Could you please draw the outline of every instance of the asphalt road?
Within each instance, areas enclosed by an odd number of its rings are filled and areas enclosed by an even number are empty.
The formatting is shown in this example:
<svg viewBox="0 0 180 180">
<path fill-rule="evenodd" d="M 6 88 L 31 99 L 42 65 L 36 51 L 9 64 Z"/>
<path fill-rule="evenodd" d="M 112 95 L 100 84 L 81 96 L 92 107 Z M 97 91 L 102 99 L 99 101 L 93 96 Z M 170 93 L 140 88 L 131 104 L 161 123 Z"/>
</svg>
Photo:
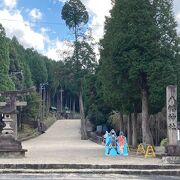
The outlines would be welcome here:
<svg viewBox="0 0 180 180">
<path fill-rule="evenodd" d="M 98 179 L 103 180 L 179 180 L 179 177 L 165 176 L 131 176 L 127 175 L 111 174 L 0 174 L 0 180 L 100 180 Z"/>
</svg>

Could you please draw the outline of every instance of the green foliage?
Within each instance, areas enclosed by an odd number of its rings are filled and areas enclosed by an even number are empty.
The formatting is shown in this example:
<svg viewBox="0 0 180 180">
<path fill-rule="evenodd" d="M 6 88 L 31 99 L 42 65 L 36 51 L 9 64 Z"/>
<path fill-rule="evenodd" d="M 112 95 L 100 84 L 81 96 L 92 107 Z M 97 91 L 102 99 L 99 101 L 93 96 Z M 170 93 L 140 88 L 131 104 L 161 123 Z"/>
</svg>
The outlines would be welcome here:
<svg viewBox="0 0 180 180">
<path fill-rule="evenodd" d="M 29 65 L 31 73 L 32 79 L 33 81 L 37 88 L 38 86 L 39 88 L 39 84 L 42 83 L 47 82 L 48 76 L 47 70 L 45 62 L 43 58 L 45 57 L 39 54 L 35 51 L 32 49 L 27 49 L 26 52 L 26 61 Z"/>
<path fill-rule="evenodd" d="M 112 102 L 112 107 L 120 107 L 121 110 L 125 111 L 131 111 L 132 107 L 132 104 L 140 104 L 141 90 L 145 88 L 148 92 L 150 109 L 152 113 L 160 111 L 165 104 L 165 88 L 167 85 L 176 83 L 176 73 L 175 66 L 177 59 L 178 51 L 178 39 L 175 27 L 176 27 L 172 13 L 172 4 L 170 0 L 158 1 L 158 5 L 145 0 L 116 0 L 113 8 L 111 12 L 111 17 L 106 19 L 105 32 L 106 32 L 104 38 L 101 42 L 100 78 L 103 85 L 104 97 L 108 102 Z"/>
<path fill-rule="evenodd" d="M 56 62 L 52 60 L 47 59 L 49 58 L 44 57 L 44 59 L 46 66 L 47 70 L 48 78 L 47 80 L 48 84 L 47 88 L 49 93 L 50 93 L 52 103 L 54 106 L 54 102 L 55 94 L 57 93 L 59 85 L 60 85 L 61 82 L 62 84 L 63 78 L 65 76 L 62 76 L 63 74 L 62 70 L 63 72 L 64 65 L 61 61 L 57 62 Z"/>
<path fill-rule="evenodd" d="M 65 21 L 67 26 L 71 29 L 73 29 L 79 26 L 87 23 L 89 18 L 88 13 L 86 10 L 85 6 L 84 6 L 80 0 L 70 0 L 64 3 L 66 4 L 64 5 L 61 13 L 62 17 Z"/>
<path fill-rule="evenodd" d="M 109 114 L 111 110 L 111 108 L 104 102 L 103 97 L 104 96 L 101 96 L 99 89 L 100 88 L 99 85 L 98 81 L 97 76 L 96 74 L 90 74 L 92 75 L 85 76 L 83 83 L 83 89 L 84 101 L 85 111 L 85 115 L 94 125 L 98 125 L 106 123 L 108 119 Z"/>
<path fill-rule="evenodd" d="M 112 111 L 109 117 L 107 122 L 110 127 L 114 129 L 119 129 L 120 125 L 120 122 L 119 121 L 121 117 L 120 118 L 120 113 L 115 111 Z"/>
<path fill-rule="evenodd" d="M 11 42 L 10 42 L 13 49 L 14 47 L 15 55 L 15 59 L 19 65 L 18 64 L 17 71 L 22 72 L 18 74 L 13 76 L 13 77 L 17 77 L 21 83 L 21 87 L 18 88 L 28 88 L 32 86 L 33 84 L 31 77 L 31 73 L 28 63 L 26 61 L 26 52 L 24 48 L 19 43 L 16 38 L 17 37 L 13 37 Z M 14 70 L 16 70 L 15 68 Z"/>
<path fill-rule="evenodd" d="M 166 96 L 165 92 L 167 84 L 177 84 L 177 65 L 179 60 L 178 55 L 179 55 L 178 38 L 176 31 L 176 24 L 172 12 L 172 0 L 157 0 L 153 1 L 141 0 L 115 0 L 113 8 L 111 11 L 111 16 L 106 19 L 105 30 L 105 35 L 101 42 L 101 46 L 100 55 L 101 53 L 99 78 L 102 84 L 102 90 L 104 98 L 107 103 L 110 103 L 114 110 L 118 110 L 122 113 L 138 111 L 142 112 L 142 130 L 143 142 L 152 143 L 152 138 L 148 123 L 149 117 L 149 113 L 155 113 L 160 111 L 165 105 Z"/>
<path fill-rule="evenodd" d="M 72 68 L 68 70 L 68 68 L 67 69 L 69 76 L 70 74 L 70 79 L 76 87 L 74 87 L 78 92 L 80 87 L 81 89 L 81 82 L 86 75 L 89 74 L 93 73 L 95 71 L 96 63 L 95 58 L 96 58 L 92 48 L 87 42 L 84 41 L 80 42 L 76 42 L 76 45 L 77 49 L 74 49 L 74 51 L 73 56 L 65 60 L 67 67 L 70 67 Z M 76 50 L 78 50 L 78 55 L 76 54 Z M 78 57 L 78 61 L 77 59 Z"/>
<path fill-rule="evenodd" d="M 96 125 L 100 125 L 106 123 L 107 119 L 106 119 L 104 114 L 100 111 L 98 110 L 97 106 L 93 105 L 92 104 L 89 110 L 87 118 L 95 125 L 98 126 Z"/>
<path fill-rule="evenodd" d="M 6 37 L 4 28 L 0 25 L 0 81 L 0 91 L 12 90 L 16 89 L 17 90 L 25 89 L 32 86 L 34 80 L 34 84 L 38 86 L 40 82 L 46 82 L 48 78 L 50 79 L 54 78 L 55 79 L 54 75 L 49 72 L 47 72 L 47 69 L 45 61 L 49 62 L 49 64 L 51 64 L 50 60 L 39 54 L 35 51 L 31 49 L 29 49 L 25 50 L 19 43 L 15 37 L 11 40 L 7 38 Z M 41 99 L 40 98 L 35 91 L 31 96 L 27 97 L 28 104 L 27 107 L 23 108 L 23 119 L 27 121 L 32 120 L 34 120 L 39 112 L 39 104 Z M 55 62 L 52 61 L 53 67 L 57 66 L 56 65 Z M 20 100 L 24 100 L 23 96 L 22 98 L 21 96 Z"/>
<path fill-rule="evenodd" d="M 27 121 L 27 120 L 31 120 L 32 121 L 36 119 L 38 115 L 39 111 L 39 107 L 40 107 L 41 100 L 39 96 L 36 92 L 34 92 L 30 95 L 32 96 L 28 96 L 26 97 L 27 105 L 27 106 L 23 108 L 22 114 L 22 118 Z"/>
<path fill-rule="evenodd" d="M 160 143 L 160 146 L 162 146 L 166 147 L 168 144 L 168 138 L 163 139 Z"/>
<path fill-rule="evenodd" d="M 1 24 L 0 25 L 0 91 L 8 90 L 12 90 L 14 89 L 14 85 L 12 81 L 9 76 L 9 63 L 10 65 L 8 54 L 9 56 L 7 40 L 5 36 L 5 31 Z"/>
<path fill-rule="evenodd" d="M 179 47 L 179 38 L 176 31 L 177 24 L 176 24 L 173 12 L 173 0 L 155 0 L 153 4 L 153 6 L 155 10 L 155 18 L 159 31 L 160 36 L 159 39 L 159 57 L 157 61 L 153 64 L 152 65 L 151 72 L 150 70 L 151 75 L 149 78 L 150 85 L 151 83 L 150 90 L 150 95 L 149 100 L 150 98 L 151 111 L 153 112 L 157 112 L 161 110 L 162 106 L 166 105 L 165 104 L 165 89 L 167 85 L 176 84 L 177 84 L 177 79 L 178 79 L 177 75 L 179 70 L 177 65 L 180 59 L 179 59 L 178 55 L 180 50 Z"/>
<path fill-rule="evenodd" d="M 17 52 L 13 44 L 14 43 L 9 42 L 9 56 L 10 62 L 9 69 L 9 73 L 11 77 L 11 78 L 15 85 L 15 89 L 19 89 L 17 90 L 23 89 L 24 82 L 23 81 L 23 74 L 22 74 L 23 72 L 21 68 L 21 66 L 18 58 L 17 57 Z"/>
</svg>

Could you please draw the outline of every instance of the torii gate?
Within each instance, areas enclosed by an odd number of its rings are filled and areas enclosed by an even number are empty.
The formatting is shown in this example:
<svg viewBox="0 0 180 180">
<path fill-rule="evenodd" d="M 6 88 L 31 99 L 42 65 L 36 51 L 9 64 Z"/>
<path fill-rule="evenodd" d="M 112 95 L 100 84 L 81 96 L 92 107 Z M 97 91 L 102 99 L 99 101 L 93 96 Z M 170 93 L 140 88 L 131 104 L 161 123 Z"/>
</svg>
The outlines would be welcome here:
<svg viewBox="0 0 180 180">
<path fill-rule="evenodd" d="M 17 97 L 21 96 L 30 95 L 30 94 L 35 88 L 34 87 L 27 89 L 23 90 L 13 91 L 6 91 L 0 92 L 0 97 L 10 97 L 9 102 L 0 102 L 0 112 L 4 114 L 12 114 L 13 116 L 14 123 L 13 127 L 14 131 L 14 136 L 16 140 L 17 138 L 17 120 L 16 107 L 19 106 L 26 106 L 27 104 L 27 102 L 21 102 L 16 100 Z"/>
<path fill-rule="evenodd" d="M 16 107 L 19 106 L 26 106 L 27 104 L 27 102 L 23 101 L 17 101 L 16 98 L 20 96 L 25 96 L 30 95 L 30 93 L 36 88 L 34 87 L 31 88 L 22 90 L 12 91 L 0 91 L 0 97 L 8 97 L 10 98 L 9 102 L 0 102 L 0 113 L 7 114 L 12 114 L 13 117 L 12 118 L 14 121 L 13 126 L 12 124 L 14 131 L 14 138 L 17 139 L 17 120 Z"/>
<path fill-rule="evenodd" d="M 16 100 L 17 98 L 17 97 L 30 95 L 30 94 L 34 89 L 35 91 L 35 87 L 33 87 L 28 89 L 15 91 L 4 91 L 0 92 L 0 97 L 4 97 L 9 98 L 9 100 L 5 102 L 0 102 L 0 114 L 1 112 L 4 116 L 3 122 L 4 121 L 6 126 L 3 129 L 2 134 L 0 137 L 0 153 L 4 155 L 4 154 L 7 155 L 14 153 L 15 154 L 22 155 L 24 156 L 27 150 L 23 150 L 20 142 L 18 141 L 17 140 L 17 120 L 16 107 L 19 106 L 26 106 L 27 104 L 27 102 L 21 102 Z M 14 146 L 14 150 L 13 148 Z"/>
</svg>

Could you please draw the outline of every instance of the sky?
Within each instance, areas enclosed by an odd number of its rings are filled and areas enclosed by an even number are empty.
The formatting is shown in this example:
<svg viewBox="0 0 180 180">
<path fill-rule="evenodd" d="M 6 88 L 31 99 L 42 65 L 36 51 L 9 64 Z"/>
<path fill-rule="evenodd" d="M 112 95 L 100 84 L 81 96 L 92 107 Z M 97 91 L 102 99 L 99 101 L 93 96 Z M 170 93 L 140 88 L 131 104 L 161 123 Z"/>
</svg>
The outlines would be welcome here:
<svg viewBox="0 0 180 180">
<path fill-rule="evenodd" d="M 63 57 L 59 55 L 64 51 L 71 49 L 69 41 L 72 39 L 72 34 L 66 26 L 64 22 L 61 17 L 61 10 L 66 0 L 0 0 L 0 22 L 3 26 L 5 28 L 7 37 L 11 38 L 14 36 L 16 36 L 19 42 L 26 48 L 34 48 L 40 53 L 47 56 L 52 59 L 59 60 Z M 96 41 L 103 37 L 103 32 L 105 17 L 109 15 L 109 10 L 112 8 L 111 4 L 111 0 L 81 0 L 84 5 L 85 5 L 90 17 L 88 25 L 92 30 L 92 35 Z M 174 13 L 176 20 L 178 24 L 178 32 L 180 32 L 180 0 L 174 0 Z"/>
</svg>

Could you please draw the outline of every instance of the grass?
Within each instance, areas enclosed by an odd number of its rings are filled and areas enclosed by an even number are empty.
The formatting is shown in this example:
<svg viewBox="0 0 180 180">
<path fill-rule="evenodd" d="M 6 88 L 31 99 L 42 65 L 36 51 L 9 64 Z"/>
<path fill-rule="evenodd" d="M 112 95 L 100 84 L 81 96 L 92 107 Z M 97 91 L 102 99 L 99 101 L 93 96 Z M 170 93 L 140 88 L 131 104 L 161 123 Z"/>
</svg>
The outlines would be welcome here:
<svg viewBox="0 0 180 180">
<path fill-rule="evenodd" d="M 18 131 L 18 140 L 22 141 L 27 140 L 38 136 L 42 133 L 38 132 L 38 131 L 37 127 L 35 130 L 31 125 L 27 124 L 23 124 L 23 129 Z M 49 118 L 44 119 L 43 123 L 44 123 L 46 128 L 48 129 L 56 120 L 56 118 L 52 115 L 51 114 L 47 117 Z"/>
<path fill-rule="evenodd" d="M 33 127 L 27 124 L 23 124 L 23 129 L 18 131 L 18 140 L 22 141 L 30 139 L 38 136 L 39 135 L 41 134 L 36 130 L 38 129 L 31 128 Z"/>
</svg>

